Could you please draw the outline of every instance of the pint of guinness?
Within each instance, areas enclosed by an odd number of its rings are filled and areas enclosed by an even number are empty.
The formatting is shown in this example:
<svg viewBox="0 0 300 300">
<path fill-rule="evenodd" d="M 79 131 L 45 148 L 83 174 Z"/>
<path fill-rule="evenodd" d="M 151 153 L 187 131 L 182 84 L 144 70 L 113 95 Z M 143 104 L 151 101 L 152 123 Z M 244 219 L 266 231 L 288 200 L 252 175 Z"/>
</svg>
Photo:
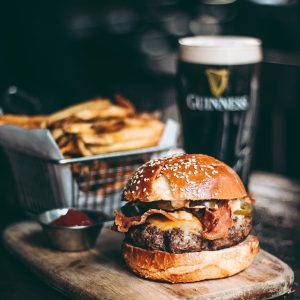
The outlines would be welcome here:
<svg viewBox="0 0 300 300">
<path fill-rule="evenodd" d="M 200 36 L 179 39 L 179 55 L 177 79 L 178 95 L 178 104 L 181 115 L 185 150 L 189 153 L 205 153 L 216 157 L 225 162 L 235 169 L 245 183 L 247 183 L 254 140 L 258 100 L 258 86 L 259 64 L 262 58 L 261 43 L 258 39 L 245 37 L 223 36 Z"/>
</svg>

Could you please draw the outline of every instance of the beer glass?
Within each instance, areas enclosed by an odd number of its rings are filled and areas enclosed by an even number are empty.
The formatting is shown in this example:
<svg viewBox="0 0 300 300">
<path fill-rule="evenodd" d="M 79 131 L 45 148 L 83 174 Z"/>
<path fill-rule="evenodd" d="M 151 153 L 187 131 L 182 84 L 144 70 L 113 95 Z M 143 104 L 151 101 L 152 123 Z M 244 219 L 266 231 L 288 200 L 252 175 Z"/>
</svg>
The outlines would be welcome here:
<svg viewBox="0 0 300 300">
<path fill-rule="evenodd" d="M 247 184 L 254 141 L 258 104 L 258 94 L 259 66 L 262 58 L 261 41 L 256 38 L 232 36 L 198 36 L 179 39 L 179 55 L 177 71 L 177 100 L 182 122 L 184 146 L 187 153 L 202 153 L 211 155 L 223 161 L 235 169 L 242 179 L 245 185 Z"/>
</svg>

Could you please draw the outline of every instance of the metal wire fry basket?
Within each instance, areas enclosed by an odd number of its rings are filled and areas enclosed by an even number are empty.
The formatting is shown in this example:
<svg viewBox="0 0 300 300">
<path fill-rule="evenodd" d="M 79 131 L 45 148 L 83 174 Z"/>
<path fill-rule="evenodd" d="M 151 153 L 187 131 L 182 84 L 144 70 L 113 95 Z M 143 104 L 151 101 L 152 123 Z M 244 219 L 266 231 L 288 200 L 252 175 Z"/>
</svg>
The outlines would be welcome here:
<svg viewBox="0 0 300 300">
<path fill-rule="evenodd" d="M 150 148 L 131 151 L 100 155 L 96 156 L 57 160 L 47 160 L 10 149 L 4 149 L 10 162 L 16 185 L 18 197 L 18 205 L 30 215 L 35 215 L 45 210 L 62 207 L 88 208 L 102 211 L 107 215 L 109 220 L 113 218 L 114 211 L 120 207 L 122 190 L 125 184 L 136 168 L 151 158 L 160 156 L 171 148 L 159 147 Z"/>
</svg>

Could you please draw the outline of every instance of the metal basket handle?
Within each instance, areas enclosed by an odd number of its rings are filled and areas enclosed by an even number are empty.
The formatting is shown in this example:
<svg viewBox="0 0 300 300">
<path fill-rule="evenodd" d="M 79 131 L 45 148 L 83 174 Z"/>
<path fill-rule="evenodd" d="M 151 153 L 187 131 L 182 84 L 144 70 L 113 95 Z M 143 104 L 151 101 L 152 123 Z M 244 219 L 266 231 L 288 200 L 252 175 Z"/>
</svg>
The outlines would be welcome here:
<svg viewBox="0 0 300 300">
<path fill-rule="evenodd" d="M 12 113 L 17 114 L 41 114 L 42 112 L 42 105 L 40 101 L 37 97 L 31 95 L 25 91 L 15 86 L 11 86 L 9 87 L 8 87 L 4 95 L 2 106 L 3 111 Z"/>
</svg>

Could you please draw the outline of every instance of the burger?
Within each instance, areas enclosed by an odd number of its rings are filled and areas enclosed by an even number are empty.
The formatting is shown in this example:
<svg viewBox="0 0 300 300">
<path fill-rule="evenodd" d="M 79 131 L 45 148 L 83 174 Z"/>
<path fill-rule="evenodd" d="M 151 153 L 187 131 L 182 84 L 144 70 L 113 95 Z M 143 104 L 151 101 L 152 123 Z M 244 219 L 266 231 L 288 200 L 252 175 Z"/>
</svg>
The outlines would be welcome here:
<svg viewBox="0 0 300 300">
<path fill-rule="evenodd" d="M 116 214 L 113 227 L 116 231 L 125 233 L 122 251 L 125 262 L 132 271 L 142 277 L 154 280 L 176 283 L 181 282 L 190 282 L 227 277 L 235 274 L 247 268 L 252 262 L 259 249 L 259 243 L 257 238 L 249 234 L 252 227 L 252 213 L 253 201 L 247 193 L 241 180 L 234 170 L 222 162 L 210 156 L 198 154 L 184 154 L 170 157 L 152 160 L 139 167 L 130 179 L 124 190 L 123 199 L 128 202 Z"/>
</svg>

